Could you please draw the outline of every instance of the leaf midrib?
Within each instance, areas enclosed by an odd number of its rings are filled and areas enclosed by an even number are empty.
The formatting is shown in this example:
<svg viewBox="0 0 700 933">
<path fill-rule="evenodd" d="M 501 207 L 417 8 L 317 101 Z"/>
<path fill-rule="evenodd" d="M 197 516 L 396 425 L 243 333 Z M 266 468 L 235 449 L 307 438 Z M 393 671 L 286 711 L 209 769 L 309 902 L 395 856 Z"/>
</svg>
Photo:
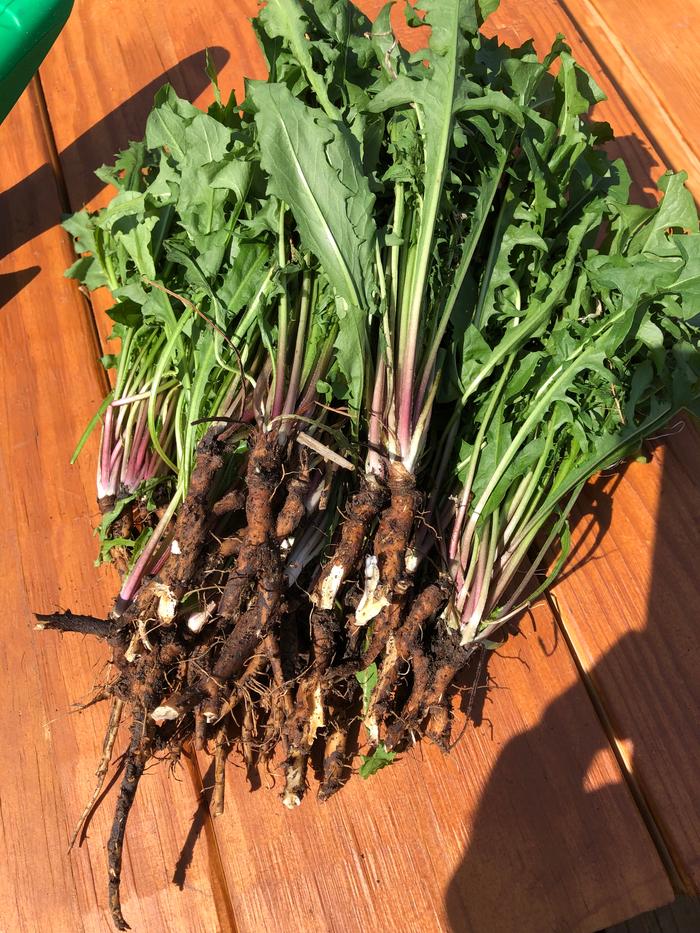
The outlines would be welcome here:
<svg viewBox="0 0 700 933">
<path fill-rule="evenodd" d="M 340 249 L 322 209 L 299 160 L 283 116 L 276 102 L 275 106 L 280 119 L 282 131 L 288 145 L 297 174 L 302 183 L 325 233 L 325 237 L 333 252 L 342 271 L 346 286 L 352 297 L 353 304 L 360 305 L 354 283 L 345 263 Z"/>
</svg>

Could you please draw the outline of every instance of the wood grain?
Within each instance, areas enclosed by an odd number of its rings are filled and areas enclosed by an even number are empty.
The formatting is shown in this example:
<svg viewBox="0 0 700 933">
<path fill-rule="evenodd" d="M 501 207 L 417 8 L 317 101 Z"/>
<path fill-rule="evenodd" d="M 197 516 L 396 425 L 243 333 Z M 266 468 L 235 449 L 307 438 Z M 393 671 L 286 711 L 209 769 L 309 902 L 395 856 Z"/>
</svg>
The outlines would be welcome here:
<svg viewBox="0 0 700 933">
<path fill-rule="evenodd" d="M 562 5 L 574 19 L 604 67 L 608 77 L 624 97 L 628 107 L 670 167 L 688 170 L 688 186 L 697 199 L 700 195 L 700 156 L 697 145 L 697 127 L 700 121 L 700 91 L 692 64 L 696 59 L 700 21 L 700 5 L 682 0 L 671 0 L 663 4 L 644 0 L 631 4 L 618 0 L 562 0 Z"/>
<path fill-rule="evenodd" d="M 1 658 L 0 703 L 3 857 L 0 861 L 0 924 L 5 931 L 108 931 L 105 841 L 110 827 L 115 793 L 110 793 L 89 827 L 85 846 L 68 857 L 66 849 L 74 824 L 92 791 L 107 713 L 105 706 L 71 714 L 71 704 L 87 699 L 104 671 L 105 655 L 91 641 L 34 631 L 34 611 L 50 612 L 62 607 L 99 615 L 107 611 L 116 585 L 114 574 L 92 567 L 97 548 L 89 525 L 95 516 L 94 445 L 73 469 L 68 463 L 72 447 L 102 395 L 104 383 L 95 361 L 97 348 L 88 309 L 72 283 L 61 277 L 71 249 L 64 234 L 55 225 L 61 210 L 38 112 L 39 100 L 32 86 L 0 130 L 5 190 L 0 195 L 0 256 L 10 243 L 24 243 L 3 260 L 0 273 L 0 545 L 4 617 Z M 226 915 L 226 894 L 219 882 L 219 867 L 205 842 L 194 847 L 184 892 L 170 882 L 197 807 L 197 797 L 187 773 L 172 781 L 163 767 L 154 767 L 145 779 L 130 829 L 139 844 L 125 846 L 125 912 L 151 930 L 210 931 L 222 928 Z"/>
</svg>

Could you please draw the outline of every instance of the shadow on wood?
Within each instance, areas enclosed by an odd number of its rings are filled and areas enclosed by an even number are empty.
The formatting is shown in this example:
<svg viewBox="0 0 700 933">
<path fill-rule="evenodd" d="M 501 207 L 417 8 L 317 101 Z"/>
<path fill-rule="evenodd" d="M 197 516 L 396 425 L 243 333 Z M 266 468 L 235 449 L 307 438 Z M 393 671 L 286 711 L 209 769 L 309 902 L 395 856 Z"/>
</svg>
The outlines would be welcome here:
<svg viewBox="0 0 700 933">
<path fill-rule="evenodd" d="M 105 186 L 94 174 L 95 169 L 112 160 L 116 152 L 125 148 L 129 140 L 143 138 L 146 118 L 152 106 L 155 93 L 166 83 L 171 83 L 178 93 L 189 98 L 196 96 L 207 86 L 209 79 L 205 70 L 205 54 L 203 50 L 186 57 L 175 67 L 163 72 L 116 108 L 59 153 L 60 165 L 68 183 L 69 203 L 62 206 L 73 211 L 78 210 Z M 43 196 L 45 191 L 55 189 L 57 183 L 52 166 L 47 162 L 24 179 L 0 194 L 0 217 L 12 216 L 15 220 L 10 229 L 10 236 L 3 237 L 1 257 L 7 255 L 61 221 L 55 209 L 56 198 Z M 230 57 L 228 50 L 214 46 L 209 53 L 217 69 L 221 69 Z M 32 205 L 32 210 L 27 212 L 27 205 Z"/>
<path fill-rule="evenodd" d="M 40 271 L 40 266 L 31 266 L 24 269 L 12 272 L 0 274 L 0 309 L 9 302 L 27 285 L 31 282 Z"/>
</svg>

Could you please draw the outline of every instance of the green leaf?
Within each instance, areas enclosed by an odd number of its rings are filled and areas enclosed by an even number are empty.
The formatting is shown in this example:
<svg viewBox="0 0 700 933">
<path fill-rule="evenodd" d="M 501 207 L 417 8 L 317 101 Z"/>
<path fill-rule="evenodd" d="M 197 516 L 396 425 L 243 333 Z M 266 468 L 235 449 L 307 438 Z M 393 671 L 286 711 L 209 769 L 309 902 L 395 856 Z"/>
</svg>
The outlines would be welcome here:
<svg viewBox="0 0 700 933">
<path fill-rule="evenodd" d="M 630 241 L 628 249 L 629 256 L 641 252 L 665 254 L 668 248 L 667 230 L 680 229 L 694 233 L 698 233 L 698 215 L 694 200 L 690 192 L 684 185 L 688 175 L 684 172 L 676 173 L 668 172 L 659 179 L 658 185 L 664 195 L 657 209 L 652 212 L 648 222 L 637 231 Z"/>
<path fill-rule="evenodd" d="M 96 176 L 105 183 L 113 185 L 119 189 L 141 191 L 145 188 L 144 170 L 148 162 L 148 154 L 145 142 L 131 142 L 128 148 L 117 156 L 114 166 L 103 166 L 95 172 Z"/>
<path fill-rule="evenodd" d="M 388 751 L 382 742 L 380 743 L 370 756 L 361 755 L 363 764 L 360 766 L 359 773 L 362 778 L 366 779 L 373 775 L 383 768 L 391 764 L 396 757 L 396 753 L 392 751 Z"/>
<path fill-rule="evenodd" d="M 367 713 L 372 694 L 376 686 L 378 677 L 378 671 L 376 663 L 372 663 L 367 668 L 362 671 L 355 673 L 355 676 L 362 689 L 363 695 L 363 716 Z"/>
<path fill-rule="evenodd" d="M 131 328 L 137 328 L 143 323 L 143 311 L 141 305 L 129 298 L 124 298 L 111 307 L 107 312 L 108 316 L 115 322 Z"/>
<path fill-rule="evenodd" d="M 215 63 L 208 48 L 205 51 L 205 70 L 210 81 L 214 94 L 216 103 L 220 105 L 221 103 L 221 95 L 218 80 L 218 74 Z"/>
<path fill-rule="evenodd" d="M 183 148 L 188 162 L 203 165 L 222 161 L 232 140 L 232 131 L 211 116 L 197 111 L 197 115 L 186 125 L 184 132 Z"/>
<path fill-rule="evenodd" d="M 347 381 L 351 406 L 357 419 L 363 395 L 364 364 L 369 354 L 367 333 L 368 321 L 374 302 L 374 245 L 376 237 L 374 201 L 355 146 L 350 136 L 322 114 L 297 101 L 285 86 L 277 84 L 265 85 L 258 83 L 251 87 L 251 97 L 256 108 L 255 120 L 259 132 L 262 164 L 269 176 L 269 191 L 290 207 L 299 230 L 303 248 L 316 256 L 337 294 L 342 336 L 339 361 Z"/>
<path fill-rule="evenodd" d="M 265 243 L 258 241 L 242 241 L 238 245 L 234 255 L 234 260 L 225 275 L 221 286 L 218 292 L 218 296 L 225 306 L 230 315 L 235 315 L 244 307 L 248 305 L 256 293 L 264 276 L 264 271 L 270 262 L 272 255 L 270 247 Z"/>
<path fill-rule="evenodd" d="M 166 85 L 157 92 L 154 101 L 154 107 L 148 118 L 146 128 L 146 144 L 149 149 L 158 149 L 164 146 L 169 153 L 179 161 L 183 160 L 185 156 L 183 145 L 185 138 L 185 130 L 195 118 L 202 115 L 201 111 L 190 103 L 178 97 L 171 85 Z"/>
<path fill-rule="evenodd" d="M 81 210 L 68 217 L 64 217 L 61 226 L 74 238 L 74 247 L 76 252 L 81 253 L 87 252 L 95 253 L 96 249 L 94 237 L 95 219 L 96 215 L 90 213 L 86 210 Z"/>
<path fill-rule="evenodd" d="M 269 0 L 259 14 L 260 21 L 269 36 L 282 39 L 303 70 L 309 83 L 329 119 L 340 120 L 340 113 L 330 100 L 323 78 L 315 70 L 309 49 L 310 45 L 306 36 L 308 24 L 301 5 L 295 0 Z"/>
<path fill-rule="evenodd" d="M 120 240 L 133 261 L 139 274 L 153 280 L 156 276 L 155 265 L 152 250 L 152 233 L 158 222 L 158 217 L 154 214 L 138 219 L 134 217 L 125 218 L 114 225 L 112 231 L 116 239 Z"/>
<path fill-rule="evenodd" d="M 251 87 L 250 96 L 256 108 L 255 120 L 259 130 L 262 166 L 269 174 L 269 191 L 290 206 L 305 246 L 316 255 L 333 286 L 350 307 L 366 309 L 370 307 L 374 286 L 372 274 L 376 233 L 374 218 L 374 201 L 355 146 L 351 145 L 349 136 L 319 112 L 313 110 L 294 98 L 284 85 L 255 83 Z"/>
</svg>

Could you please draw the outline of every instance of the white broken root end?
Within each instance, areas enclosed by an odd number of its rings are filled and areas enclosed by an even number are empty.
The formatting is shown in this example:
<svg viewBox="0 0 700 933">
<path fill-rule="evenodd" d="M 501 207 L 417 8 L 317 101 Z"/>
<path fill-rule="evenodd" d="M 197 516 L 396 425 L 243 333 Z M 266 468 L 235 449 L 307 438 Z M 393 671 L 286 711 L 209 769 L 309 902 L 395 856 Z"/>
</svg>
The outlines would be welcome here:
<svg viewBox="0 0 700 933">
<path fill-rule="evenodd" d="M 173 622 L 178 606 L 178 601 L 174 593 L 168 586 L 159 583 L 154 585 L 154 591 L 159 600 L 157 613 L 160 621 L 163 625 L 169 625 Z"/>
<path fill-rule="evenodd" d="M 138 633 L 142 643 L 148 651 L 153 651 L 153 646 L 149 639 L 148 632 L 146 626 L 146 621 L 143 619 L 139 619 L 138 624 Z"/>
<path fill-rule="evenodd" d="M 305 781 L 304 770 L 300 764 L 288 764 L 286 774 L 285 788 L 282 794 L 282 802 L 285 807 L 292 809 L 300 805 L 302 799 Z"/>
<path fill-rule="evenodd" d="M 405 566 L 407 573 L 414 574 L 418 568 L 419 562 L 418 554 L 412 548 L 408 548 L 405 554 Z"/>
<path fill-rule="evenodd" d="M 379 743 L 379 725 L 375 710 L 376 702 L 386 684 L 387 678 L 395 665 L 398 655 L 396 640 L 393 634 L 386 639 L 385 656 L 381 669 L 378 681 L 372 693 L 364 720 L 365 727 L 372 745 L 376 747 Z"/>
<path fill-rule="evenodd" d="M 140 647 L 142 644 L 140 633 L 136 632 L 132 637 L 124 656 L 127 663 L 133 663 L 140 654 Z"/>
<path fill-rule="evenodd" d="M 333 564 L 328 574 L 321 584 L 319 595 L 313 594 L 312 599 L 320 610 L 331 610 L 334 605 L 336 596 L 344 578 L 345 572 L 345 567 L 341 564 Z"/>
<path fill-rule="evenodd" d="M 367 731 L 370 743 L 373 747 L 379 745 L 379 727 L 377 719 L 374 714 L 370 713 L 365 717 L 364 724 Z"/>
<path fill-rule="evenodd" d="M 162 705 L 153 710 L 150 714 L 151 718 L 157 721 L 162 720 L 166 720 L 170 721 L 175 720 L 180 717 L 181 713 L 177 708 L 169 705 Z"/>
<path fill-rule="evenodd" d="M 323 728 L 325 721 L 323 703 L 323 696 L 321 684 L 317 683 L 313 692 L 311 712 L 309 718 L 309 736 L 308 738 L 309 746 L 313 744 L 319 729 Z"/>
<path fill-rule="evenodd" d="M 187 624 L 188 629 L 195 634 L 199 633 L 210 620 L 213 614 L 216 604 L 213 600 L 207 604 L 204 610 L 199 610 L 193 613 L 188 617 Z"/>
<path fill-rule="evenodd" d="M 365 587 L 361 598 L 356 610 L 355 619 L 355 624 L 359 627 L 366 625 L 378 615 L 385 607 L 389 605 L 389 601 L 383 593 L 377 593 L 380 577 L 377 556 L 371 555 L 365 558 Z"/>
</svg>

